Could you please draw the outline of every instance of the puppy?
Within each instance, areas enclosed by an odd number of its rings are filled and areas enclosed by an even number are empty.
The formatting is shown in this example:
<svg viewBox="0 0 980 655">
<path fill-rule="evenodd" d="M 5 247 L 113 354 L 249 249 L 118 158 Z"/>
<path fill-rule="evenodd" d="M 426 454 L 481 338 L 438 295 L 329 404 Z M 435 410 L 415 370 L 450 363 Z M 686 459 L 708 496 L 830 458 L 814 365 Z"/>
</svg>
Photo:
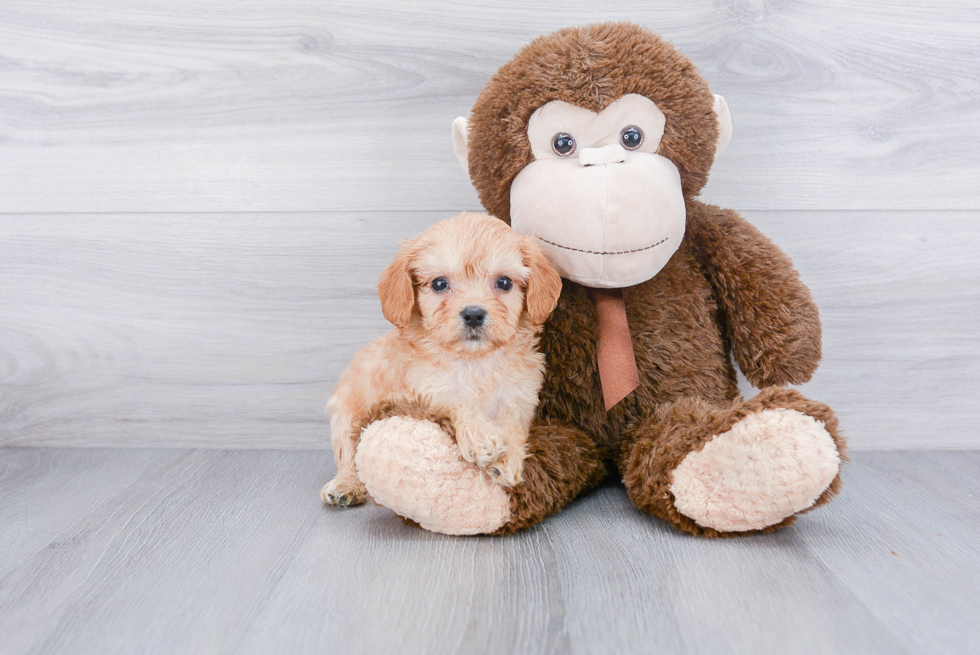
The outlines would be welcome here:
<svg viewBox="0 0 980 655">
<path fill-rule="evenodd" d="M 455 438 L 463 458 L 487 471 L 494 481 L 506 487 L 520 483 L 526 442 L 543 377 L 545 356 L 536 349 L 542 325 L 556 305 L 561 289 L 561 279 L 533 238 L 520 236 L 501 220 L 482 214 L 464 213 L 435 224 L 416 238 L 404 241 L 392 264 L 383 272 L 378 287 L 383 314 L 397 328 L 356 354 L 327 404 L 337 475 L 323 487 L 322 496 L 327 504 L 347 506 L 363 503 L 368 495 L 354 464 L 361 429 L 381 417 L 399 414 L 435 420 Z"/>
</svg>

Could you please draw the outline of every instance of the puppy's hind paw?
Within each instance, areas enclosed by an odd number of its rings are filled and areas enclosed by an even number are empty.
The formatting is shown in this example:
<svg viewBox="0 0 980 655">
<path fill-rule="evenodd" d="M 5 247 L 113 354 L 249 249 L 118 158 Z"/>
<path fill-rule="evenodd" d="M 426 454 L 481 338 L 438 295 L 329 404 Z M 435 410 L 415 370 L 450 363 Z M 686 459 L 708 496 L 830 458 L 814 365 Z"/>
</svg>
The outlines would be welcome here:
<svg viewBox="0 0 980 655">
<path fill-rule="evenodd" d="M 356 506 L 364 503 L 367 497 L 367 490 L 355 475 L 347 475 L 340 473 L 323 487 L 321 491 L 321 497 L 327 504 L 345 507 Z"/>
</svg>

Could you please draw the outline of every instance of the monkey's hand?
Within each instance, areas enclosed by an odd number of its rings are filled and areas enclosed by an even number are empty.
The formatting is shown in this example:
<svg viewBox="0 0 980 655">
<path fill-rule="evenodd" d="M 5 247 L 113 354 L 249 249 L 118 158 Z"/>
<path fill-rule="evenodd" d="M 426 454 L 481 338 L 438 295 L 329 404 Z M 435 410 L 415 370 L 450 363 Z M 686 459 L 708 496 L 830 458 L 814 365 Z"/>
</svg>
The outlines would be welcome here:
<svg viewBox="0 0 980 655">
<path fill-rule="evenodd" d="M 749 381 L 758 388 L 805 383 L 810 379 L 821 358 L 821 328 L 818 310 L 789 257 L 758 230 L 733 211 L 693 202 L 689 209 L 690 237 L 696 248 L 717 294 L 719 306 L 726 318 L 725 323 L 735 360 Z"/>
</svg>

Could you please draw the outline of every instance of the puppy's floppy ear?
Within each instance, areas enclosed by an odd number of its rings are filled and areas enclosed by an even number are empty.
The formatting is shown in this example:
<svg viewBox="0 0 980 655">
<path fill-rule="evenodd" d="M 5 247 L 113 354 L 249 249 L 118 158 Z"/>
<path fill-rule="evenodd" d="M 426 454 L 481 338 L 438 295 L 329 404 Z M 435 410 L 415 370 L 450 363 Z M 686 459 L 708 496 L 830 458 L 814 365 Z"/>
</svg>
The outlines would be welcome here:
<svg viewBox="0 0 980 655">
<path fill-rule="evenodd" d="M 411 254 L 410 249 L 410 242 L 405 242 L 390 265 L 385 270 L 382 274 L 378 284 L 378 293 L 381 303 L 384 317 L 398 328 L 404 328 L 409 324 L 415 303 L 415 294 L 410 267 Z"/>
<path fill-rule="evenodd" d="M 546 256 L 534 237 L 524 236 L 522 246 L 524 264 L 531 270 L 526 283 L 525 301 L 531 321 L 536 325 L 543 324 L 556 306 L 562 289 L 562 282 L 559 275 Z"/>
</svg>

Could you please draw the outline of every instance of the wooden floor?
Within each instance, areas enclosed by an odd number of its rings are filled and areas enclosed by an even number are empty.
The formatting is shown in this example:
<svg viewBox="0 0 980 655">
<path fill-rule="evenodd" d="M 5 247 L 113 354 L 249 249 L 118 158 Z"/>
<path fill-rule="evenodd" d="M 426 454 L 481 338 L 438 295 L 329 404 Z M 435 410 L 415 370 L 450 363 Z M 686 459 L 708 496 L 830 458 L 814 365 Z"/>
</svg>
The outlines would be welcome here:
<svg viewBox="0 0 980 655">
<path fill-rule="evenodd" d="M 337 510 L 323 507 L 317 492 L 333 468 L 327 451 L 0 448 L 0 650 L 4 653 L 512 653 L 724 653 L 968 653 L 980 649 L 980 452 L 858 452 L 846 473 L 846 491 L 833 505 L 803 518 L 795 527 L 764 537 L 712 541 L 682 536 L 630 506 L 620 485 L 608 484 L 531 531 L 509 538 L 449 538 L 406 526 L 381 507 Z"/>
</svg>

